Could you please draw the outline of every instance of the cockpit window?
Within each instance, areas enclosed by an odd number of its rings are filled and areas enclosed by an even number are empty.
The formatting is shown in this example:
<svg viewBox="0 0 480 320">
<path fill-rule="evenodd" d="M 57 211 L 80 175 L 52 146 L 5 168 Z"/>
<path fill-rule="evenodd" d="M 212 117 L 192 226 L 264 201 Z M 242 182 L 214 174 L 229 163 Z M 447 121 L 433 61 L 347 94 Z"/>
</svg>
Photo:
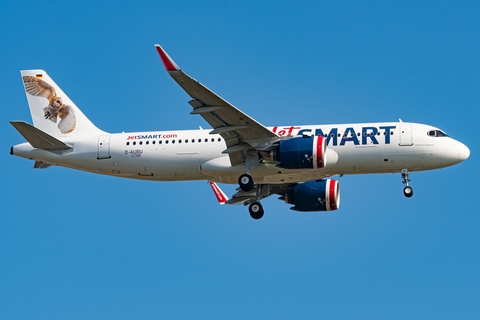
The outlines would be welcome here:
<svg viewBox="0 0 480 320">
<path fill-rule="evenodd" d="M 436 137 L 448 137 L 448 135 L 443 132 L 439 130 L 430 130 L 427 134 L 429 135 L 427 136 Z"/>
</svg>

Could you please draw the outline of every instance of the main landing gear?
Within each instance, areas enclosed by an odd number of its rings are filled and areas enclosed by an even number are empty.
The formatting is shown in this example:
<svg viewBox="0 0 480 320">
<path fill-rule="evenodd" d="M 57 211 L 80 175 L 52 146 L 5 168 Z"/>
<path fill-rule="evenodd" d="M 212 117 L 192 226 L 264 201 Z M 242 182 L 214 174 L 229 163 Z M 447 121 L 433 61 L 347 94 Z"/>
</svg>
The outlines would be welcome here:
<svg viewBox="0 0 480 320">
<path fill-rule="evenodd" d="M 252 177 L 248 174 L 243 174 L 239 177 L 238 182 L 241 190 L 247 192 L 252 190 L 254 186 L 254 182 Z"/>
<path fill-rule="evenodd" d="M 257 185 L 256 196 L 254 202 L 250 203 L 249 208 L 249 212 L 251 217 L 256 220 L 261 219 L 264 215 L 264 211 L 263 207 L 259 201 L 262 197 L 262 185 Z M 249 192 L 253 190 L 255 186 L 253 179 L 248 173 L 241 175 L 238 180 L 239 186 L 241 190 L 245 192 Z"/>
<path fill-rule="evenodd" d="M 402 169 L 401 173 L 402 181 L 402 182 L 405 186 L 403 191 L 405 196 L 405 197 L 409 198 L 413 196 L 413 189 L 409 186 L 409 182 L 411 181 L 409 178 L 409 174 L 412 172 L 407 169 Z"/>
<path fill-rule="evenodd" d="M 255 186 L 255 184 L 252 177 L 249 173 L 251 169 L 260 163 L 262 159 L 258 151 L 254 150 L 248 150 L 246 154 L 245 165 L 245 169 L 246 173 L 242 174 L 238 179 L 238 183 L 240 188 L 243 192 L 249 192 L 253 190 Z M 269 190 L 262 185 L 257 184 L 255 199 L 249 206 L 249 211 L 250 215 L 253 219 L 257 220 L 262 218 L 264 214 L 264 210 L 262 206 L 258 200 L 265 198 L 264 192 Z"/>
<path fill-rule="evenodd" d="M 256 201 L 256 202 L 251 203 L 249 206 L 249 211 L 250 215 L 253 219 L 257 220 L 263 217 L 264 213 L 264 210 L 261 204 L 259 204 L 261 203 Z"/>
</svg>

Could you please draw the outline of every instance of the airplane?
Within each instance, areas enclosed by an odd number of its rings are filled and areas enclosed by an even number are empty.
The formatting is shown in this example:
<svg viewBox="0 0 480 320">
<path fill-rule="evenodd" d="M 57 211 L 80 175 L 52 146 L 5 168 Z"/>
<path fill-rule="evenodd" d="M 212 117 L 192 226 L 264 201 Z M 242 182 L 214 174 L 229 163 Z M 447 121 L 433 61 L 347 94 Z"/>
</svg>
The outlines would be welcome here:
<svg viewBox="0 0 480 320">
<path fill-rule="evenodd" d="M 174 130 L 147 132 L 111 133 L 100 130 L 91 122 L 44 70 L 26 70 L 21 73 L 34 126 L 22 121 L 9 121 L 28 142 L 12 146 L 9 154 L 36 161 L 33 168 L 42 169 L 55 165 L 100 174 L 133 179 L 164 181 L 207 180 L 220 204 L 242 204 L 249 207 L 250 216 L 254 219 L 263 218 L 264 210 L 260 200 L 275 194 L 295 211 L 332 211 L 340 208 L 340 185 L 335 176 L 382 173 L 400 173 L 406 198 L 413 196 L 413 188 L 409 185 L 411 172 L 437 169 L 455 165 L 467 159 L 470 154 L 469 148 L 434 126 L 403 121 L 348 124 L 264 126 L 182 71 L 161 46 L 156 43 L 155 47 L 167 72 L 190 96 L 191 115 L 201 115 L 212 128 L 211 130 Z M 236 192 L 229 199 L 216 183 L 239 184 Z"/>
</svg>

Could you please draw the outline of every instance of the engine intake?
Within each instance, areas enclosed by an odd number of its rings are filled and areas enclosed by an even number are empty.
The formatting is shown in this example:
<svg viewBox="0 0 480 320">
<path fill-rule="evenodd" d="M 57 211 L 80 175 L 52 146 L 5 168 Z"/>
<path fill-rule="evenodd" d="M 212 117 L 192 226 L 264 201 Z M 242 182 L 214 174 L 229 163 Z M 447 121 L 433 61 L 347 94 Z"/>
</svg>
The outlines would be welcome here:
<svg viewBox="0 0 480 320">
<path fill-rule="evenodd" d="M 272 150 L 271 155 L 272 159 L 279 162 L 278 167 L 286 169 L 320 169 L 324 167 L 326 163 L 326 139 L 322 136 L 302 136 L 280 141 L 278 148 Z"/>
<path fill-rule="evenodd" d="M 282 197 L 279 199 L 283 199 L 286 203 L 295 205 L 289 209 L 300 211 L 331 211 L 339 209 L 340 201 L 340 188 L 338 180 L 327 179 L 323 180 L 310 181 L 303 183 L 297 185 Z"/>
</svg>

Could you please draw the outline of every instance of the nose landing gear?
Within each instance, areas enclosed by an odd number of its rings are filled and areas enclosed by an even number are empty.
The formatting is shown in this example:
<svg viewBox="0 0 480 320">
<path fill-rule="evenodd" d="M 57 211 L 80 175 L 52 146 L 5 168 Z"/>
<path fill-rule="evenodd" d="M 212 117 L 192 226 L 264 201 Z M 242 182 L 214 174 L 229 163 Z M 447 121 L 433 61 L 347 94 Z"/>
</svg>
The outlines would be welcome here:
<svg viewBox="0 0 480 320">
<path fill-rule="evenodd" d="M 401 173 L 402 181 L 402 182 L 404 185 L 405 186 L 403 192 L 405 196 L 405 197 L 409 198 L 413 196 L 413 189 L 409 186 L 409 182 L 411 181 L 409 178 L 409 174 L 412 172 L 407 169 L 402 169 Z"/>
</svg>

